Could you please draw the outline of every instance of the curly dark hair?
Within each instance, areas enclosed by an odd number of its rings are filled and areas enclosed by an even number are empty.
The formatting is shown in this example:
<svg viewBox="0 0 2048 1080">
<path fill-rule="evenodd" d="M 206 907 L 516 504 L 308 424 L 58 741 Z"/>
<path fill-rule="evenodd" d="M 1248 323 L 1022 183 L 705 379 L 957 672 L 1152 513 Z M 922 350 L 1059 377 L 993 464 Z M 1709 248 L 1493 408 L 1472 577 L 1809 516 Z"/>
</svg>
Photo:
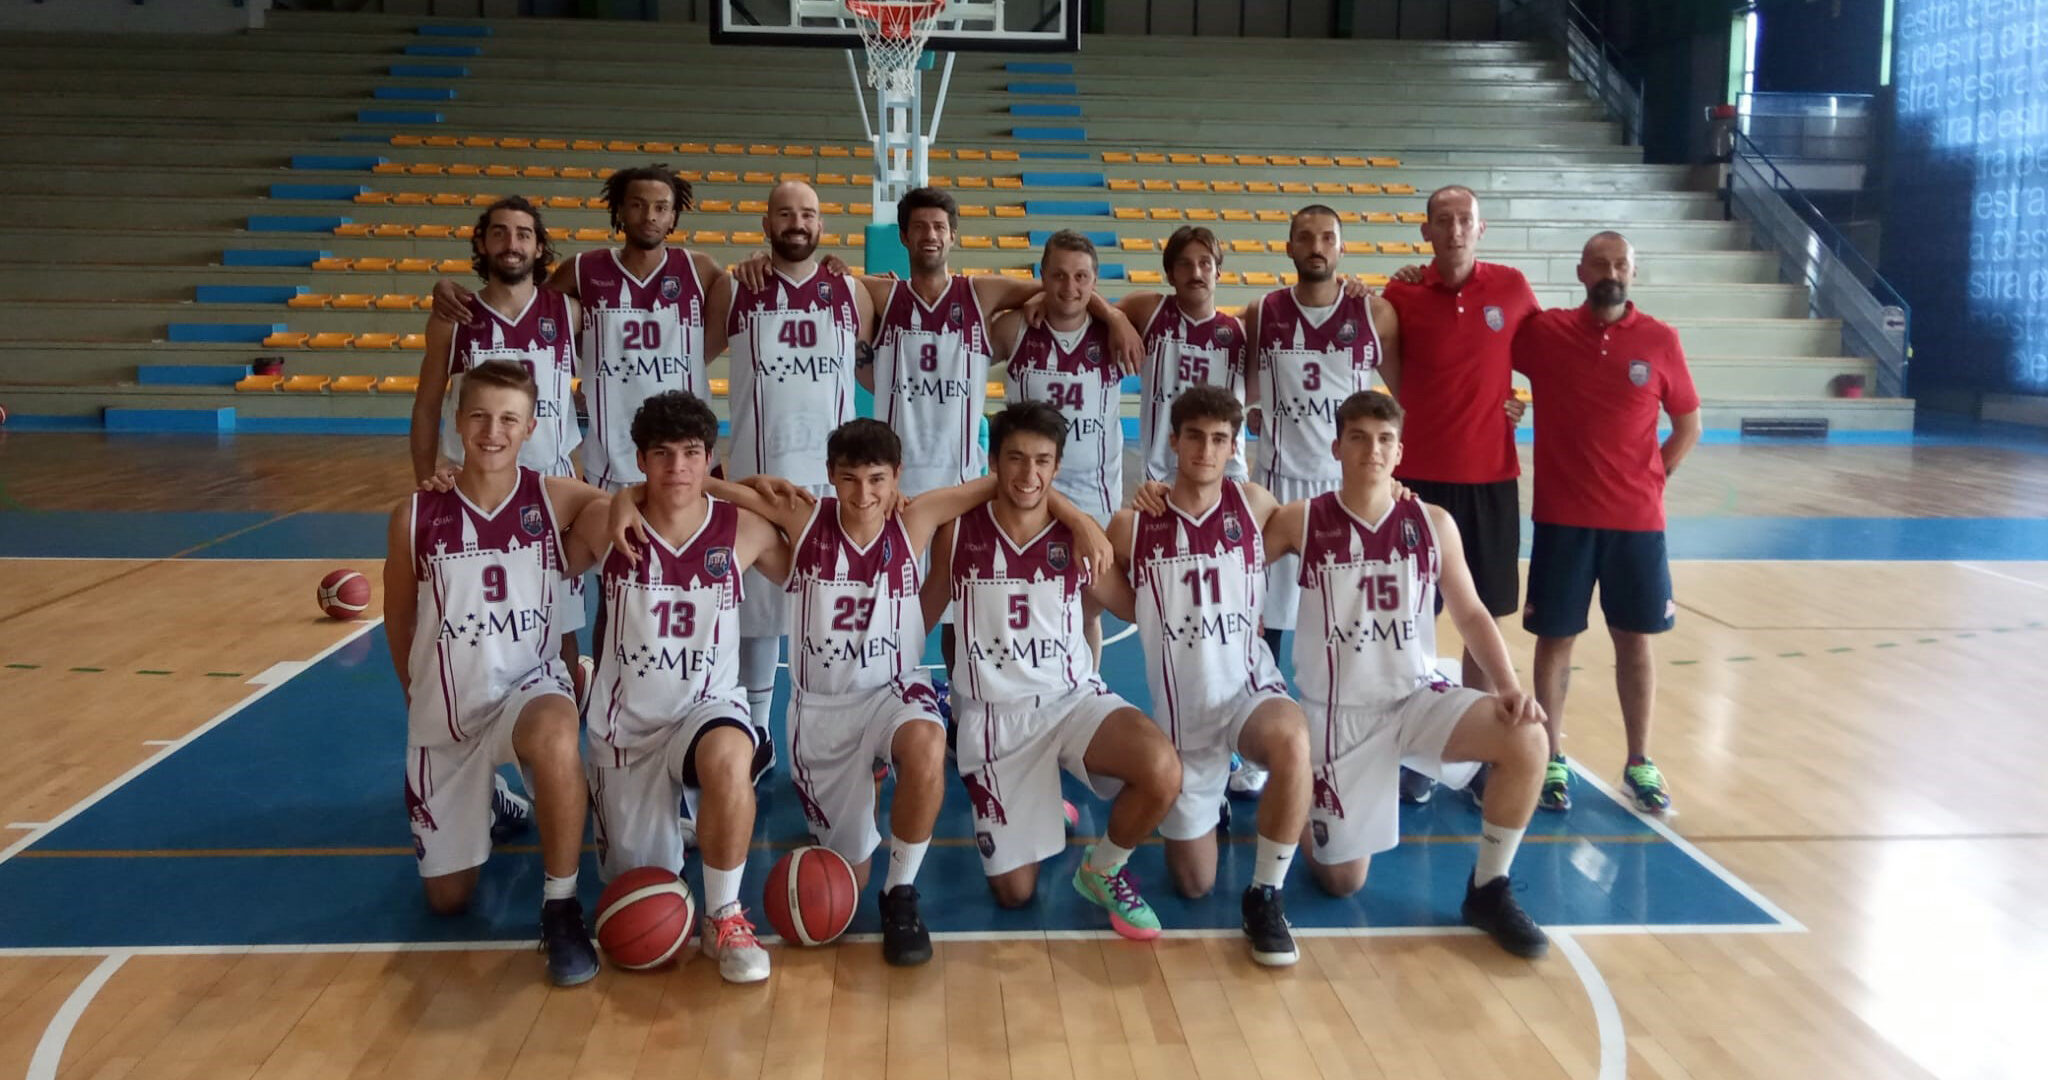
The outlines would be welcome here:
<svg viewBox="0 0 2048 1080">
<path fill-rule="evenodd" d="M 671 189 L 677 215 L 695 208 L 693 184 L 677 175 L 665 162 L 617 170 L 603 181 L 601 194 L 610 212 L 610 225 L 613 232 L 621 231 L 620 209 L 632 184 L 647 181 L 665 184 Z"/>
<path fill-rule="evenodd" d="M 877 465 L 900 468 L 902 461 L 901 439 L 890 426 L 874 418 L 856 418 L 843 424 L 831 433 L 827 441 L 828 469 L 861 468 Z"/>
<path fill-rule="evenodd" d="M 949 231 L 957 234 L 959 216 L 956 200 L 949 194 L 933 187 L 920 187 L 909 190 L 897 204 L 897 217 L 900 235 L 906 234 L 914 211 L 920 209 L 942 209 L 947 213 L 949 221 Z"/>
<path fill-rule="evenodd" d="M 485 250 L 485 239 L 492 215 L 501 210 L 512 210 L 527 214 L 533 220 L 537 244 L 537 252 L 532 280 L 538 283 L 546 282 L 558 257 L 539 210 L 529 200 L 519 196 L 509 196 L 493 202 L 480 215 L 472 231 L 472 267 L 479 278 L 487 282 L 491 280 Z"/>
<path fill-rule="evenodd" d="M 701 442 L 707 455 L 715 448 L 720 422 L 708 403 L 684 391 L 671 390 L 648 397 L 637 411 L 631 425 L 631 436 L 639 452 L 646 453 L 663 444 Z"/>
<path fill-rule="evenodd" d="M 1202 384 L 1189 387 L 1175 398 L 1169 409 L 1170 430 L 1177 435 L 1184 425 L 1199 420 L 1222 420 L 1236 430 L 1242 427 L 1244 408 L 1235 395 L 1220 386 Z"/>
</svg>

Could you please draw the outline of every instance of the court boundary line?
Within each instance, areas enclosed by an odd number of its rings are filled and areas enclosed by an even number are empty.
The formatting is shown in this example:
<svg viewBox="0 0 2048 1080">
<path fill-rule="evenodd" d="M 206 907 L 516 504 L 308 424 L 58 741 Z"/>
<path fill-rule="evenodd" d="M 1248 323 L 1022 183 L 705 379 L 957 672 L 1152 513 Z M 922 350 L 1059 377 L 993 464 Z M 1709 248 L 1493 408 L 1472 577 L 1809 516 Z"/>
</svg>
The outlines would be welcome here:
<svg viewBox="0 0 2048 1080">
<path fill-rule="evenodd" d="M 1627 1039 L 1622 1015 L 1609 985 L 1595 962 L 1569 931 L 1551 934 L 1552 939 L 1577 976 L 1592 1008 L 1599 1040 L 1599 1080 L 1623 1080 L 1627 1072 Z"/>
<path fill-rule="evenodd" d="M 1961 568 L 2039 590 L 2048 591 L 2048 586 L 2038 582 L 2003 573 L 1980 564 L 1976 561 L 1955 560 L 1953 564 Z M 2013 561 L 2034 561 L 2032 560 L 2009 560 Z"/>
<path fill-rule="evenodd" d="M 124 950 L 110 953 L 80 981 L 49 1021 L 39 1039 L 25 1074 L 26 1080 L 53 1080 L 58 1074 L 64 1052 L 77 1023 L 100 991 L 132 955 Z"/>
</svg>

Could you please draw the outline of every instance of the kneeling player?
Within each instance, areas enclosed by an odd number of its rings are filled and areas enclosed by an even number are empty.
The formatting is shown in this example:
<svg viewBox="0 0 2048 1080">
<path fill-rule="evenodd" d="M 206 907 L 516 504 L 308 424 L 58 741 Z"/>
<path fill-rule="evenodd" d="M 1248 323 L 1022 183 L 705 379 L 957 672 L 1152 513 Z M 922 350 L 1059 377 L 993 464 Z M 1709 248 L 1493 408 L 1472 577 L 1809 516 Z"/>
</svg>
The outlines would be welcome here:
<svg viewBox="0 0 2048 1080">
<path fill-rule="evenodd" d="M 491 846 L 493 817 L 524 814 L 496 777 L 499 766 L 517 761 L 537 804 L 544 873 L 541 931 L 549 978 L 558 985 L 577 985 L 595 976 L 599 965 L 575 894 L 587 795 L 578 749 L 578 716 L 569 673 L 557 652 L 559 620 L 568 599 L 562 581 L 568 563 L 562 531 L 587 510 L 600 530 L 604 495 L 570 477 L 546 477 L 518 465 L 518 454 L 535 427 L 535 385 L 526 371 L 514 361 L 486 361 L 469 370 L 459 390 L 453 423 L 467 462 L 450 489 L 416 491 L 391 514 L 384 574 L 387 634 L 394 666 L 409 703 L 405 796 L 427 902 L 437 914 L 465 911 Z"/>
<path fill-rule="evenodd" d="M 1218 825 L 1233 751 L 1271 773 L 1257 814 L 1257 855 L 1252 882 L 1241 899 L 1243 926 L 1257 963 L 1290 965 L 1299 958 L 1284 912 L 1281 890 L 1309 814 L 1308 730 L 1301 708 L 1289 695 L 1260 628 L 1265 580 L 1264 530 L 1279 504 L 1265 489 L 1225 477 L 1236 453 L 1244 407 L 1228 389 L 1198 385 L 1179 394 L 1170 407 L 1171 455 L 1178 459 L 1173 484 L 1158 505 L 1159 485 L 1146 485 L 1136 510 L 1120 510 L 1109 527 L 1119 566 L 1135 592 L 1136 611 L 1110 609 L 1139 627 L 1157 721 L 1172 740 L 1183 766 L 1181 793 L 1162 824 L 1168 867 L 1182 896 L 1204 897 L 1215 885 Z"/>
<path fill-rule="evenodd" d="M 991 419 L 990 435 L 997 497 L 943 528 L 935 541 L 924 609 L 929 621 L 949 599 L 956 604 L 956 656 L 952 671 L 958 766 L 973 803 L 977 841 L 991 891 L 1005 908 L 1031 902 L 1039 863 L 1066 846 L 1058 776 L 1062 767 L 1113 803 L 1104 840 L 1088 850 L 1072 884 L 1085 897 L 1108 911 L 1116 932 L 1139 941 L 1155 938 L 1161 926 L 1124 866 L 1133 849 L 1157 828 L 1180 790 L 1181 769 L 1171 745 L 1147 716 L 1110 691 L 1099 679 L 1083 628 L 1082 597 L 1089 594 L 1107 607 L 1129 608 L 1130 586 L 1114 574 L 1085 568 L 1071 528 L 1052 520 L 1049 503 L 1067 423 L 1051 405 L 1017 401 Z"/>
<path fill-rule="evenodd" d="M 1366 391 L 1350 395 L 1339 408 L 1333 454 L 1342 468 L 1340 489 L 1282 507 L 1265 533 L 1268 558 L 1299 553 L 1302 596 L 1294 648 L 1295 675 L 1309 717 L 1314 784 L 1309 861 L 1319 885 L 1334 895 L 1349 896 L 1365 883 L 1370 856 L 1398 844 L 1398 772 L 1403 762 L 1461 788 L 1481 764 L 1491 767 L 1484 795 L 1479 858 L 1462 906 L 1462 917 L 1514 954 L 1533 958 L 1546 952 L 1549 939 L 1518 906 L 1507 875 L 1543 781 L 1547 750 L 1542 710 L 1520 685 L 1497 626 L 1475 594 L 1455 524 L 1441 507 L 1397 498 L 1391 476 L 1400 459 L 1401 407 L 1385 393 Z M 1496 693 L 1452 686 L 1435 673 L 1434 601 L 1439 588 L 1448 614 Z"/>
<path fill-rule="evenodd" d="M 753 568 L 778 581 L 787 574 L 788 551 L 772 526 L 755 514 L 705 493 L 719 422 L 708 404 L 679 390 L 648 397 L 633 420 L 631 431 L 645 482 L 646 543 L 639 551 L 602 541 L 601 584 L 608 615 L 587 716 L 591 745 L 590 781 L 601 870 L 607 879 L 642 865 L 681 870 L 685 850 L 678 800 L 688 800 L 703 865 L 702 947 L 730 983 L 766 979 L 770 963 L 738 898 L 756 810 L 751 773 L 758 737 L 739 678 L 737 650 L 742 571 Z"/>
</svg>

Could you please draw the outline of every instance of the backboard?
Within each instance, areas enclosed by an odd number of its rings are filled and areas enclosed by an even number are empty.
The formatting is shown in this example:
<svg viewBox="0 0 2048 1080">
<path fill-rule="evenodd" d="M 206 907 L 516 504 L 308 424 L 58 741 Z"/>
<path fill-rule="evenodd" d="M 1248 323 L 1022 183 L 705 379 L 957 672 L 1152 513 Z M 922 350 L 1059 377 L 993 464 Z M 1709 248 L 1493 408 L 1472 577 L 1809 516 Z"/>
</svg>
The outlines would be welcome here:
<svg viewBox="0 0 2048 1080">
<path fill-rule="evenodd" d="M 1082 0 L 951 0 L 927 46 L 933 51 L 1067 52 L 1078 51 Z M 840 0 L 712 0 L 711 39 L 718 44 L 807 46 L 857 49 L 863 46 L 852 21 Z"/>
</svg>

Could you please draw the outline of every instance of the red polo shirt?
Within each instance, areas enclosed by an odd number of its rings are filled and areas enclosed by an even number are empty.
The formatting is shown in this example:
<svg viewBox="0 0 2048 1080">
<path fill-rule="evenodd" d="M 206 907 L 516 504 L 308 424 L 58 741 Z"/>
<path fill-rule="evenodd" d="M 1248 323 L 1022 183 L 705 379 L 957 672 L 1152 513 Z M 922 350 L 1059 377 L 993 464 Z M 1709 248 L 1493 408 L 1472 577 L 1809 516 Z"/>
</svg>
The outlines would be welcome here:
<svg viewBox="0 0 2048 1080">
<path fill-rule="evenodd" d="M 1464 283 L 1455 289 L 1445 283 L 1433 264 L 1425 268 L 1421 284 L 1389 283 L 1383 293 L 1400 318 L 1400 402 L 1404 409 L 1402 462 L 1395 472 L 1398 479 L 1473 484 L 1507 481 L 1520 475 L 1512 425 L 1503 409 L 1511 390 L 1511 344 L 1522 321 L 1540 308 L 1522 272 L 1510 267 L 1478 261 Z"/>
<path fill-rule="evenodd" d="M 1673 328 L 1638 311 L 1631 302 L 1622 320 L 1605 325 L 1586 307 L 1544 310 L 1524 322 L 1513 344 L 1513 367 L 1527 376 L 1539 415 L 1535 428 L 1533 520 L 1538 523 L 1621 530 L 1658 531 L 1666 527 L 1662 498 L 1665 478 L 1657 429 L 1659 408 L 1675 417 L 1695 411 L 1701 406 Z"/>
</svg>

